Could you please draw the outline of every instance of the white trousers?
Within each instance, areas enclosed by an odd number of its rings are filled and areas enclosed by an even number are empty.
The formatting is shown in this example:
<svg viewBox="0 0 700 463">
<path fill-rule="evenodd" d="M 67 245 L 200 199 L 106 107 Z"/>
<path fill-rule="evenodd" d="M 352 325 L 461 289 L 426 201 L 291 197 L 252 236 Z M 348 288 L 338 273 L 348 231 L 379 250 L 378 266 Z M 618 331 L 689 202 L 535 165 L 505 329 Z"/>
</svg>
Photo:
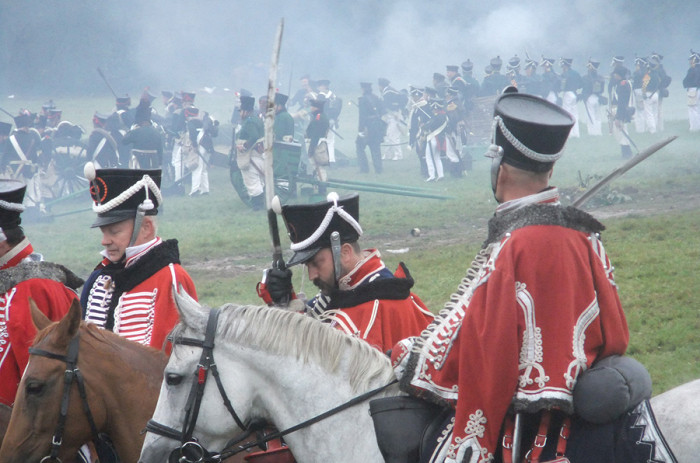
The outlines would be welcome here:
<svg viewBox="0 0 700 463">
<path fill-rule="evenodd" d="M 385 141 L 388 146 L 385 147 L 385 153 L 382 159 L 395 160 L 399 160 L 403 158 L 403 155 L 400 143 L 401 143 L 401 133 L 399 125 L 400 116 L 398 111 L 388 111 L 384 118 L 387 123 L 386 135 L 385 136 Z"/>
<path fill-rule="evenodd" d="M 574 124 L 570 132 L 569 137 L 580 137 L 580 132 L 578 119 L 579 119 L 578 115 L 577 96 L 575 92 L 569 91 L 563 92 L 562 101 L 562 108 L 571 114 L 574 120 Z"/>
<path fill-rule="evenodd" d="M 444 178 L 444 172 L 440 154 L 438 147 L 436 138 L 432 138 L 428 143 L 426 150 L 426 162 L 429 176 L 429 180 Z"/>
<path fill-rule="evenodd" d="M 332 163 L 336 162 L 335 155 L 335 148 L 334 150 L 336 136 L 334 132 L 329 129 L 325 138 L 327 143 L 329 159 L 329 162 Z M 330 127 L 333 128 L 335 122 L 330 120 Z"/>
<path fill-rule="evenodd" d="M 585 102 L 587 129 L 588 134 L 592 136 L 598 136 L 602 135 L 602 122 L 600 114 L 600 106 L 598 94 L 591 94 L 586 100 Z"/>
<path fill-rule="evenodd" d="M 201 194 L 209 193 L 209 188 L 208 167 L 207 163 L 211 155 L 200 145 L 198 149 L 200 155 L 197 166 L 192 172 L 192 178 L 190 196 L 198 192 Z"/>
<path fill-rule="evenodd" d="M 697 95 L 700 93 L 700 89 L 696 88 L 687 88 L 688 105 L 689 130 L 692 132 L 700 131 L 700 99 Z"/>
<path fill-rule="evenodd" d="M 241 171 L 244 184 L 248 193 L 252 197 L 257 196 L 264 193 L 264 160 L 263 155 L 256 152 L 254 152 L 251 156 L 250 164 Z"/>
<path fill-rule="evenodd" d="M 635 109 L 634 121 L 635 129 L 637 133 L 644 133 L 646 130 L 646 119 L 644 115 L 644 96 L 643 92 L 641 88 L 636 88 L 638 89 L 634 89 Z"/>
<path fill-rule="evenodd" d="M 659 103 L 658 92 L 646 92 L 646 99 L 644 99 L 644 116 L 646 127 L 646 131 L 650 133 L 654 133 L 657 131 L 657 127 L 658 107 Z"/>
</svg>

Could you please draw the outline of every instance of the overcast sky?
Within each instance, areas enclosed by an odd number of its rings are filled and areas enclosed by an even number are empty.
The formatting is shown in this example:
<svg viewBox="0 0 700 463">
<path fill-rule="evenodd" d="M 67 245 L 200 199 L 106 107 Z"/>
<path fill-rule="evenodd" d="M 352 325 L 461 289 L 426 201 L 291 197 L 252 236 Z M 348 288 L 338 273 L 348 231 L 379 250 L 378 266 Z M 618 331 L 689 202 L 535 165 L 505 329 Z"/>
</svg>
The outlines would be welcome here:
<svg viewBox="0 0 700 463">
<path fill-rule="evenodd" d="M 0 0 L 0 99 L 10 95 L 45 97 L 55 94 L 102 94 L 106 88 L 95 69 L 102 68 L 116 92 L 137 95 L 145 85 L 155 90 L 199 90 L 205 86 L 231 89 L 246 88 L 261 94 L 265 91 L 275 31 L 281 18 L 285 20 L 278 86 L 282 92 L 296 89 L 299 76 L 308 72 L 313 79 L 328 78 L 337 89 L 354 92 L 361 80 L 375 81 L 380 76 L 390 79 L 395 87 L 429 84 L 434 71 L 444 72 L 446 64 L 459 64 L 469 58 L 475 63 L 475 76 L 480 80 L 490 59 L 499 54 L 505 63 L 514 54 L 534 57 L 574 57 L 574 65 L 581 73 L 589 56 L 602 62 L 601 70 L 607 73 L 612 55 L 624 55 L 630 68 L 635 54 L 646 55 L 654 51 L 664 54 L 664 64 L 674 78 L 674 86 L 682 80 L 691 48 L 700 49 L 700 30 L 697 26 L 697 3 L 688 1 L 608 0 L 460 1 L 312 0 L 182 1 L 178 0 L 120 1 L 71 0 Z"/>
</svg>

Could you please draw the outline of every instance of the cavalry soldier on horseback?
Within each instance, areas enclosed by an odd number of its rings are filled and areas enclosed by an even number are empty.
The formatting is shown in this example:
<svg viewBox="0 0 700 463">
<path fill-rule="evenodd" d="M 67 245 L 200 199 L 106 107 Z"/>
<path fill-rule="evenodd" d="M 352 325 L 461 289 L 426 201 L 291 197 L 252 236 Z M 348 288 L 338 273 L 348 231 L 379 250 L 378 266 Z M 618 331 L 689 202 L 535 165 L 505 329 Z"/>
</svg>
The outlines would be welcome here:
<svg viewBox="0 0 700 463">
<path fill-rule="evenodd" d="M 54 321 L 61 319 L 68 311 L 71 304 L 77 297 L 75 290 L 81 286 L 84 281 L 61 265 L 45 262 L 41 254 L 36 253 L 21 227 L 21 215 L 25 208 L 22 204 L 27 186 L 19 180 L 3 179 L 0 183 L 0 403 L 10 406 L 14 403 L 17 387 L 28 361 L 28 349 L 37 334 L 30 313 L 30 298 L 47 317 Z"/>
<path fill-rule="evenodd" d="M 384 352 L 393 347 L 393 343 L 403 337 L 417 334 L 434 318 L 417 296 L 411 292 L 413 280 L 402 262 L 394 274 L 386 268 L 377 249 L 362 250 L 358 241 L 363 232 L 358 220 L 359 214 L 359 196 L 355 194 L 340 198 L 336 193 L 330 192 L 327 201 L 311 204 L 282 206 L 282 211 L 294 254 L 285 270 L 269 269 L 266 274 L 266 285 L 273 302 L 277 303 L 296 298 L 291 283 L 292 273 L 289 267 L 299 264 L 306 264 L 309 278 L 320 291 L 316 296 L 303 304 L 303 310 L 309 315 L 326 322 L 352 336 L 360 338 Z"/>
<path fill-rule="evenodd" d="M 667 454 L 647 441 L 630 451 L 635 442 L 647 440 L 653 431 L 647 401 L 652 390 L 647 371 L 633 360 L 623 356 L 630 336 L 613 277 L 613 270 L 599 236 L 604 226 L 584 211 L 560 205 L 558 188 L 548 185 L 554 164 L 561 156 L 574 119 L 563 109 L 536 96 L 521 94 L 511 87 L 495 102 L 492 144 L 487 155 L 492 158 L 492 188 L 499 206 L 489 224 L 489 236 L 454 294 L 432 324 L 420 336 L 403 341 L 393 349 L 392 358 L 402 388 L 417 396 L 456 409 L 452 423 L 448 422 L 433 454 L 433 462 L 520 462 L 529 448 L 528 461 L 539 461 L 576 462 L 637 462 L 629 453 L 645 451 L 643 461 L 676 461 L 671 459 L 655 459 Z M 598 395 L 580 396 L 580 385 L 590 385 L 590 377 L 598 381 Z M 631 436 L 641 423 L 651 431 L 640 438 Z M 597 416 L 582 413 L 602 404 Z M 606 382 L 603 370 L 615 373 Z M 602 371 L 597 368 L 597 361 L 606 364 Z M 632 441 L 623 442 L 625 432 Z"/>
<path fill-rule="evenodd" d="M 196 298 L 195 286 L 190 277 L 180 264 L 177 240 L 163 240 L 157 234 L 156 214 L 163 199 L 160 190 L 161 170 L 111 169 L 95 169 L 91 162 L 85 166 L 85 175 L 91 184 L 91 193 L 97 218 L 91 228 L 99 227 L 102 233 L 103 259 L 88 278 L 83 288 L 81 300 L 85 320 L 134 341 L 160 349 L 163 345 L 166 337 L 178 320 L 173 294 L 181 285 L 187 293 Z"/>
</svg>

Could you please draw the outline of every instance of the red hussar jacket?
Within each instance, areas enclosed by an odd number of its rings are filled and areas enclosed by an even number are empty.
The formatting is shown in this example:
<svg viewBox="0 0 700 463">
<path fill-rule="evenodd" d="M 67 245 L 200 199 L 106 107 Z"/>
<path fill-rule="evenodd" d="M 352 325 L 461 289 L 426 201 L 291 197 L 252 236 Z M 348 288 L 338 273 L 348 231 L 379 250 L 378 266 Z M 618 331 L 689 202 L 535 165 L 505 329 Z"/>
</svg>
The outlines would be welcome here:
<svg viewBox="0 0 700 463">
<path fill-rule="evenodd" d="M 313 301 L 308 313 L 327 322 L 349 334 L 364 340 L 384 352 L 390 350 L 396 342 L 407 337 L 417 335 L 433 320 L 433 316 L 418 296 L 410 291 L 414 282 L 403 263 L 393 275 L 381 261 L 379 253 L 376 249 L 364 250 L 365 257 L 351 272 L 339 281 L 340 288 L 332 292 L 329 299 L 319 294 Z"/>
<path fill-rule="evenodd" d="M 454 406 L 456 410 L 454 425 L 450 430 L 445 462 L 490 462 L 497 450 L 499 434 L 507 411 L 511 407 L 518 413 L 554 408 L 573 413 L 573 389 L 579 374 L 590 366 L 596 359 L 625 352 L 629 338 L 626 320 L 619 300 L 611 266 L 597 233 L 604 227 L 589 215 L 576 209 L 541 203 L 532 204 L 495 217 L 489 222 L 489 238 L 451 301 L 421 336 L 401 343 L 393 352 L 393 361 L 403 388 L 427 399 Z"/>
<path fill-rule="evenodd" d="M 36 332 L 30 313 L 29 297 L 33 299 L 39 309 L 52 321 L 60 320 L 66 313 L 78 295 L 63 283 L 77 289 L 83 281 L 60 265 L 34 260 L 33 248 L 27 239 L 12 250 L 16 252 L 0 270 L 0 404 L 13 405 L 19 382 L 28 362 L 28 348 L 33 342 Z"/>
</svg>

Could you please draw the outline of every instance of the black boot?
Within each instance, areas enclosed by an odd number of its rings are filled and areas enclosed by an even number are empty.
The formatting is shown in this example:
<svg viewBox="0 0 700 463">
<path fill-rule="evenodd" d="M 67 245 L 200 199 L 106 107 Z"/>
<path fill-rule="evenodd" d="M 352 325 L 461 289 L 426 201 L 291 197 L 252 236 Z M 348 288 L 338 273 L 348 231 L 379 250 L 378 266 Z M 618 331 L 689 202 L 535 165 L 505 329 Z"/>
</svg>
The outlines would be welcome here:
<svg viewBox="0 0 700 463">
<path fill-rule="evenodd" d="M 632 149 L 631 149 L 630 145 L 621 145 L 621 151 L 623 160 L 624 159 L 628 159 L 632 157 L 633 155 Z"/>
<path fill-rule="evenodd" d="M 259 195 L 251 197 L 251 198 L 250 202 L 253 210 L 255 211 L 264 210 L 265 208 L 265 195 L 264 193 Z"/>
</svg>

